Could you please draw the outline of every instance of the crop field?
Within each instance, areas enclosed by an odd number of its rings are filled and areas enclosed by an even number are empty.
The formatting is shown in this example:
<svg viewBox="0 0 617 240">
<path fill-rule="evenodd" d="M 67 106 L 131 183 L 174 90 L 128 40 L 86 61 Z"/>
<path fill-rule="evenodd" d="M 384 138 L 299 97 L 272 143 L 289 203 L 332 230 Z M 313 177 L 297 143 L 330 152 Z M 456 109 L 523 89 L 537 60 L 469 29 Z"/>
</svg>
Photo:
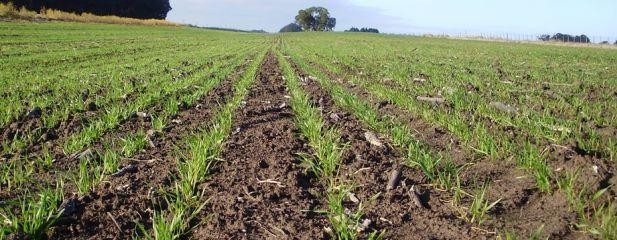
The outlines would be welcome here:
<svg viewBox="0 0 617 240">
<path fill-rule="evenodd" d="M 0 22 L 0 239 L 548 239 L 617 239 L 617 51 L 613 49 L 446 39 L 354 33 L 309 33 L 263 34 L 219 31 L 185 27 L 138 26 L 53 22 Z"/>
</svg>

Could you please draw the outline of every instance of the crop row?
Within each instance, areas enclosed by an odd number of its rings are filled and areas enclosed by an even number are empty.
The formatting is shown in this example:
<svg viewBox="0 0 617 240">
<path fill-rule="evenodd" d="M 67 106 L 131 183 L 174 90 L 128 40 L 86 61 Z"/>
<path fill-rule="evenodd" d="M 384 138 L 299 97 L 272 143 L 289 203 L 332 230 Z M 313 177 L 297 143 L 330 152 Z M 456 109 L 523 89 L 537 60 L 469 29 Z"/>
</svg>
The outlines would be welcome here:
<svg viewBox="0 0 617 240">
<path fill-rule="evenodd" d="M 393 137 L 393 142 L 407 150 L 407 166 L 421 169 L 427 179 L 439 188 L 452 191 L 452 202 L 455 206 L 464 198 L 468 198 L 469 207 L 463 207 L 462 217 L 480 224 L 485 221 L 486 215 L 500 200 L 489 202 L 485 195 L 488 186 L 478 188 L 472 195 L 461 188 L 459 177 L 460 172 L 468 163 L 457 166 L 443 154 L 430 150 L 426 145 L 417 141 L 409 128 L 394 121 L 382 120 L 368 102 L 364 102 L 348 94 L 348 90 L 322 79 L 329 79 L 336 82 L 347 81 L 365 88 L 374 97 L 387 100 L 411 114 L 417 114 L 427 121 L 444 126 L 474 152 L 479 152 L 494 159 L 506 159 L 513 154 L 520 166 L 531 170 L 540 189 L 549 193 L 555 189 L 568 193 L 570 201 L 570 205 L 574 207 L 580 218 L 580 227 L 593 233 L 601 232 L 607 218 L 612 219 L 613 203 L 596 200 L 606 192 L 607 188 L 593 190 L 586 186 L 574 188 L 573 184 L 565 184 L 577 176 L 573 172 L 577 169 L 569 169 L 566 176 L 554 172 L 548 165 L 544 151 L 536 145 L 537 138 L 520 142 L 517 137 L 510 141 L 512 137 L 486 127 L 491 125 L 481 121 L 476 122 L 476 118 L 469 118 L 464 114 L 457 112 L 441 112 L 438 107 L 427 107 L 413 97 L 415 93 L 404 91 L 413 88 L 393 87 L 365 76 L 366 72 L 374 71 L 369 68 L 370 64 L 357 58 L 352 61 L 335 55 L 330 59 L 324 57 L 328 51 L 332 54 L 330 46 L 320 48 L 302 41 L 288 45 L 289 52 L 301 66 L 319 79 L 322 84 L 328 87 L 334 96 L 340 95 L 341 104 L 351 109 L 372 128 L 389 135 Z M 344 71 L 346 65 L 359 72 L 348 73 Z M 609 229 L 602 233 L 609 235 L 614 231 Z M 354 51 L 347 49 L 342 54 L 354 53 Z M 337 72 L 341 77 L 335 76 L 330 72 Z M 318 54 L 309 54 L 314 51 Z M 362 57 L 372 56 L 367 54 Z"/>
<path fill-rule="evenodd" d="M 83 158 L 79 164 L 79 168 L 74 170 L 74 174 L 67 173 L 71 178 L 71 184 L 81 195 L 88 194 L 97 184 L 112 174 L 118 171 L 120 157 L 129 157 L 147 146 L 146 137 L 143 133 L 145 129 L 125 135 L 119 147 L 112 144 L 104 144 L 102 149 L 98 150 L 95 158 Z M 40 237 L 46 230 L 61 214 L 62 209 L 57 209 L 64 194 L 62 184 L 57 184 L 56 191 L 49 187 L 40 192 L 38 199 L 26 197 L 19 202 L 25 203 L 21 208 L 10 210 L 6 220 L 12 224 L 3 231 L 7 232 L 22 232 L 34 237 Z M 178 93 L 165 99 L 153 98 L 147 98 L 164 106 L 158 107 L 162 109 L 153 116 L 152 129 L 159 131 L 172 119 L 168 118 L 172 116 L 178 111 L 178 106 L 189 105 L 195 100 L 206 93 L 219 83 L 220 79 L 231 73 L 244 59 L 242 51 L 235 51 L 240 55 L 228 65 L 222 69 L 218 66 L 213 66 L 204 73 L 196 74 L 191 78 L 200 80 L 186 86 L 190 88 L 174 88 Z M 42 211 L 46 214 L 43 218 L 39 215 Z M 215 75 L 207 75 L 208 71 Z M 93 159 L 99 159 L 94 163 Z M 113 142 L 118 140 L 109 139 Z M 16 212 L 18 214 L 10 214 Z"/>
</svg>

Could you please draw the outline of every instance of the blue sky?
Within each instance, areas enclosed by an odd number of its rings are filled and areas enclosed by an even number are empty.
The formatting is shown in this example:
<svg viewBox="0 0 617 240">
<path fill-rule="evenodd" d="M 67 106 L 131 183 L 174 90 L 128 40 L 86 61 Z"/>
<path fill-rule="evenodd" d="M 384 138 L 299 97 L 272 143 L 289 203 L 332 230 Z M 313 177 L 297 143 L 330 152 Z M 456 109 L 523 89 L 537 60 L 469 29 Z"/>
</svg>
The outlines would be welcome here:
<svg viewBox="0 0 617 240">
<path fill-rule="evenodd" d="M 352 26 L 363 27 L 374 27 L 388 33 L 446 33 L 451 34 L 460 33 L 535 34 L 560 32 L 612 38 L 617 37 L 617 0 L 508 0 L 336 0 L 170 0 L 173 9 L 167 19 L 178 22 L 196 24 L 202 26 L 212 26 L 245 29 L 262 29 L 272 32 L 278 31 L 281 27 L 291 22 L 299 9 L 314 6 L 323 6 L 328 8 L 333 16 L 337 18 L 337 30 L 341 31 Z"/>
</svg>

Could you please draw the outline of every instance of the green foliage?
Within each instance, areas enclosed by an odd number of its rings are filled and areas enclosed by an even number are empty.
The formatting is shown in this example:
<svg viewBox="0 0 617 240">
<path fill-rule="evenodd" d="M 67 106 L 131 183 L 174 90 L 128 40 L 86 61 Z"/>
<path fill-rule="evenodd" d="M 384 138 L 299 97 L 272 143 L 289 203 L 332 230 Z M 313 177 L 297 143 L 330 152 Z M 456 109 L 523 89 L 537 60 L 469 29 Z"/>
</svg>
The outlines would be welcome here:
<svg viewBox="0 0 617 240">
<path fill-rule="evenodd" d="M 477 223 L 481 225 L 485 220 L 486 215 L 488 211 L 494 207 L 495 205 L 501 201 L 501 199 L 495 201 L 491 203 L 486 199 L 485 195 L 488 185 L 485 185 L 482 189 L 475 193 L 473 200 L 469 209 L 469 221 Z"/>
<path fill-rule="evenodd" d="M 140 130 L 136 134 L 127 136 L 128 137 L 122 138 L 121 137 L 122 144 L 122 148 L 121 152 L 124 157 L 128 157 L 132 156 L 138 151 L 145 148 L 145 147 L 148 143 L 144 132 Z"/>
<path fill-rule="evenodd" d="M 103 171 L 101 167 L 92 163 L 90 163 L 90 159 L 85 159 L 80 161 L 79 168 L 77 173 L 71 177 L 72 181 L 75 185 L 78 191 L 79 195 L 83 196 L 89 194 L 93 190 L 97 183 L 101 181 L 103 177 Z"/>
<path fill-rule="evenodd" d="M 295 18 L 297 24 L 305 31 L 332 31 L 336 24 L 336 18 L 330 17 L 330 13 L 326 8 L 322 7 L 310 7 L 310 8 L 299 10 L 298 14 Z"/>
<path fill-rule="evenodd" d="M 63 198 L 63 183 L 58 183 L 56 189 L 45 189 L 38 194 L 38 199 L 30 198 L 24 198 L 20 200 L 15 213 L 11 206 L 6 207 L 0 211 L 0 216 L 2 219 L 2 224 L 0 229 L 1 235 L 11 233 L 22 234 L 31 239 L 45 239 L 47 230 L 55 223 L 63 212 L 58 208 Z"/>
<path fill-rule="evenodd" d="M 23 163 L 18 162 L 20 161 L 10 161 L 0 165 L 0 190 L 9 191 L 20 188 L 30 180 L 35 168 L 35 166 L 29 162 Z"/>
</svg>

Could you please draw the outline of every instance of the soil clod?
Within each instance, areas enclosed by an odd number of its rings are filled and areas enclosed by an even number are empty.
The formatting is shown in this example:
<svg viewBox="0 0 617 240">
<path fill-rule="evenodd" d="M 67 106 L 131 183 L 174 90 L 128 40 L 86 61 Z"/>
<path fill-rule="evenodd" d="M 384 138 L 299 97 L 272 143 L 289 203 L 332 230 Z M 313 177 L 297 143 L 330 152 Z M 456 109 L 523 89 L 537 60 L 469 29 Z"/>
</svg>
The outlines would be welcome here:
<svg viewBox="0 0 617 240">
<path fill-rule="evenodd" d="M 422 101 L 427 102 L 433 104 L 441 104 L 445 102 L 445 99 L 440 97 L 430 97 L 418 96 L 417 99 L 418 101 Z"/>
<path fill-rule="evenodd" d="M 510 114 L 514 114 L 517 113 L 517 109 L 509 105 L 505 104 L 501 102 L 491 102 L 489 105 L 499 110 Z"/>
<path fill-rule="evenodd" d="M 364 135 L 365 139 L 371 144 L 378 147 L 382 147 L 384 146 L 382 142 L 379 139 L 373 132 L 368 131 L 364 133 Z"/>
<path fill-rule="evenodd" d="M 401 174 L 401 170 L 398 168 L 396 168 L 391 171 L 387 187 L 386 186 L 386 190 L 392 190 L 396 188 L 399 182 Z"/>
</svg>

